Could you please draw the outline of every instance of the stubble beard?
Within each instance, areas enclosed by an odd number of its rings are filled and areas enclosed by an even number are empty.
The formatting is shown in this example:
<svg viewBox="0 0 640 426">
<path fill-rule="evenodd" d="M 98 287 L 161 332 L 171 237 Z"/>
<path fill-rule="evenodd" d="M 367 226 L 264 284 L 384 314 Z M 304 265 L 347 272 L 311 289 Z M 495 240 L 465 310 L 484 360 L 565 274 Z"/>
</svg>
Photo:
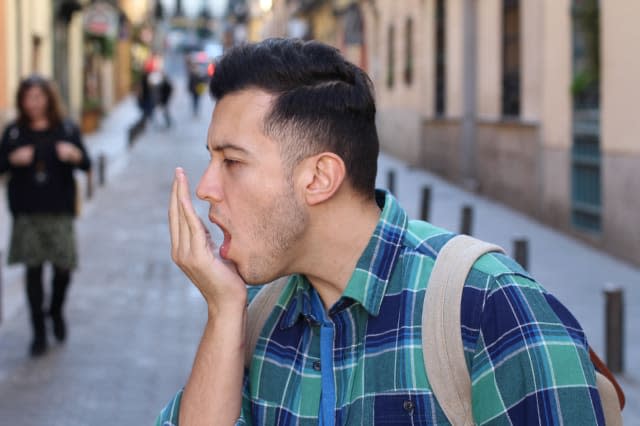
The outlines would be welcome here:
<svg viewBox="0 0 640 426">
<path fill-rule="evenodd" d="M 262 211 L 262 217 L 258 218 L 251 234 L 254 241 L 264 241 L 262 252 L 251 253 L 248 259 L 247 272 L 241 275 L 248 284 L 262 284 L 279 278 L 286 263 L 286 258 L 291 256 L 291 250 L 302 237 L 309 221 L 308 214 L 295 196 L 292 184 L 289 184 L 282 192 L 273 198 L 272 202 Z"/>
</svg>

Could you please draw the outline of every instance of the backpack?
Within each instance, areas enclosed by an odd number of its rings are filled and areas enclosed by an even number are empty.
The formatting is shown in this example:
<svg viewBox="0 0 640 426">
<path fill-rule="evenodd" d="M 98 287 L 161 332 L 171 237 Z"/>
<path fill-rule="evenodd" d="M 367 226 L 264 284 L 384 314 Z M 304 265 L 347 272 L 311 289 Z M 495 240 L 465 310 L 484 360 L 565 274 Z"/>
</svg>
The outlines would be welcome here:
<svg viewBox="0 0 640 426">
<path fill-rule="evenodd" d="M 422 312 L 422 341 L 425 370 L 435 396 L 452 425 L 473 425 L 471 401 L 471 381 L 465 360 L 461 334 L 460 313 L 462 292 L 465 280 L 473 265 L 482 255 L 492 252 L 505 253 L 501 247 L 476 239 L 467 235 L 458 235 L 446 243 L 439 252 L 429 279 Z M 261 288 L 248 307 L 245 355 L 245 367 L 249 367 L 259 336 L 266 321 L 288 281 L 288 277 L 283 277 Z M 622 425 L 621 411 L 625 403 L 624 393 L 613 375 L 590 347 L 589 354 L 596 371 L 596 383 L 602 403 L 606 425 Z"/>
</svg>

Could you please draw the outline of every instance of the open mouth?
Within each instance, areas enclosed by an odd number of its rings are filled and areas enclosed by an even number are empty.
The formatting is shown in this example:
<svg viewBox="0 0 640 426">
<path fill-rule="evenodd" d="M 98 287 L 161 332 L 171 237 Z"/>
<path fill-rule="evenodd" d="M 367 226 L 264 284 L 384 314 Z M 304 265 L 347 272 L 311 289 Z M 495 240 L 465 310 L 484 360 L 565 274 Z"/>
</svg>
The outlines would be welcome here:
<svg viewBox="0 0 640 426">
<path fill-rule="evenodd" d="M 221 225 L 220 221 L 211 216 L 210 215 L 209 220 L 214 224 L 222 231 L 223 235 L 223 242 L 220 246 L 219 251 L 220 257 L 226 260 L 228 259 L 228 254 L 230 249 L 231 235 L 229 231 L 225 227 Z"/>
<path fill-rule="evenodd" d="M 221 228 L 223 232 L 224 238 L 223 242 L 220 247 L 219 251 L 221 258 L 227 260 L 230 247 L 231 238 L 231 234 L 225 230 Z"/>
</svg>

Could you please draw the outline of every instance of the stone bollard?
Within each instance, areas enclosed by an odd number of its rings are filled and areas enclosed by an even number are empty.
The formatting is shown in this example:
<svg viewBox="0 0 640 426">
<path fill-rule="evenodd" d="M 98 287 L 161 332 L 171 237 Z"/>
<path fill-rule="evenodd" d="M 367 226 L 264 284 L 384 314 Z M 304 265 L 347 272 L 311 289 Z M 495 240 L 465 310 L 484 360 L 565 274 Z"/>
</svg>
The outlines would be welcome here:
<svg viewBox="0 0 640 426">
<path fill-rule="evenodd" d="M 99 186 L 104 186 L 105 182 L 106 160 L 106 158 L 104 154 L 100 154 L 98 158 L 98 182 Z"/>
<path fill-rule="evenodd" d="M 3 315 L 2 306 L 3 308 L 3 266 L 4 260 L 3 253 L 4 252 L 0 251 L 0 324 L 2 323 Z"/>
<path fill-rule="evenodd" d="M 394 195 L 396 195 L 395 188 L 395 171 L 393 170 L 389 170 L 387 176 L 387 187 L 388 191 Z"/>
<path fill-rule="evenodd" d="M 473 207 L 469 205 L 464 205 L 462 211 L 460 233 L 472 236 Z"/>
<path fill-rule="evenodd" d="M 421 216 L 421 220 L 425 221 L 429 221 L 430 216 L 431 196 L 431 186 L 424 186 L 422 189 L 422 193 Z"/>
<path fill-rule="evenodd" d="M 514 239 L 514 259 L 521 265 L 523 269 L 528 270 L 528 260 L 529 254 L 528 245 L 528 241 L 526 238 Z"/>
<path fill-rule="evenodd" d="M 624 369 L 624 293 L 622 288 L 611 285 L 607 285 L 604 291 L 605 297 L 605 333 L 606 349 L 606 363 L 611 372 L 616 373 L 622 373 Z"/>
<path fill-rule="evenodd" d="M 93 167 L 86 172 L 86 199 L 90 200 L 93 196 Z"/>
</svg>

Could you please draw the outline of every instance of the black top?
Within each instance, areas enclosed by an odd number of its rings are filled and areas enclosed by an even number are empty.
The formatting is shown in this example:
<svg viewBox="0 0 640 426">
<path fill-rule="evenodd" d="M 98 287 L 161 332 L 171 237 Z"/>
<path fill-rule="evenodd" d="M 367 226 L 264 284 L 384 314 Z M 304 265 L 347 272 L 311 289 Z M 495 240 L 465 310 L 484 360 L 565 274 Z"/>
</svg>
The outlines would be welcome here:
<svg viewBox="0 0 640 426">
<path fill-rule="evenodd" d="M 74 168 L 79 168 L 86 171 L 90 169 L 91 162 L 81 138 L 79 129 L 69 121 L 65 121 L 56 127 L 44 130 L 35 130 L 18 126 L 15 122 L 8 125 L 5 130 L 0 143 L 0 175 L 9 171 L 8 192 L 9 209 L 13 215 L 22 214 L 44 213 L 53 214 L 74 214 L 76 189 L 73 174 Z M 60 161 L 57 156 L 55 144 L 62 141 L 70 142 L 82 151 L 83 158 L 80 164 L 74 165 Z M 10 153 L 21 146 L 35 145 L 33 163 L 24 167 L 17 167 L 10 164 L 8 158 Z"/>
</svg>

